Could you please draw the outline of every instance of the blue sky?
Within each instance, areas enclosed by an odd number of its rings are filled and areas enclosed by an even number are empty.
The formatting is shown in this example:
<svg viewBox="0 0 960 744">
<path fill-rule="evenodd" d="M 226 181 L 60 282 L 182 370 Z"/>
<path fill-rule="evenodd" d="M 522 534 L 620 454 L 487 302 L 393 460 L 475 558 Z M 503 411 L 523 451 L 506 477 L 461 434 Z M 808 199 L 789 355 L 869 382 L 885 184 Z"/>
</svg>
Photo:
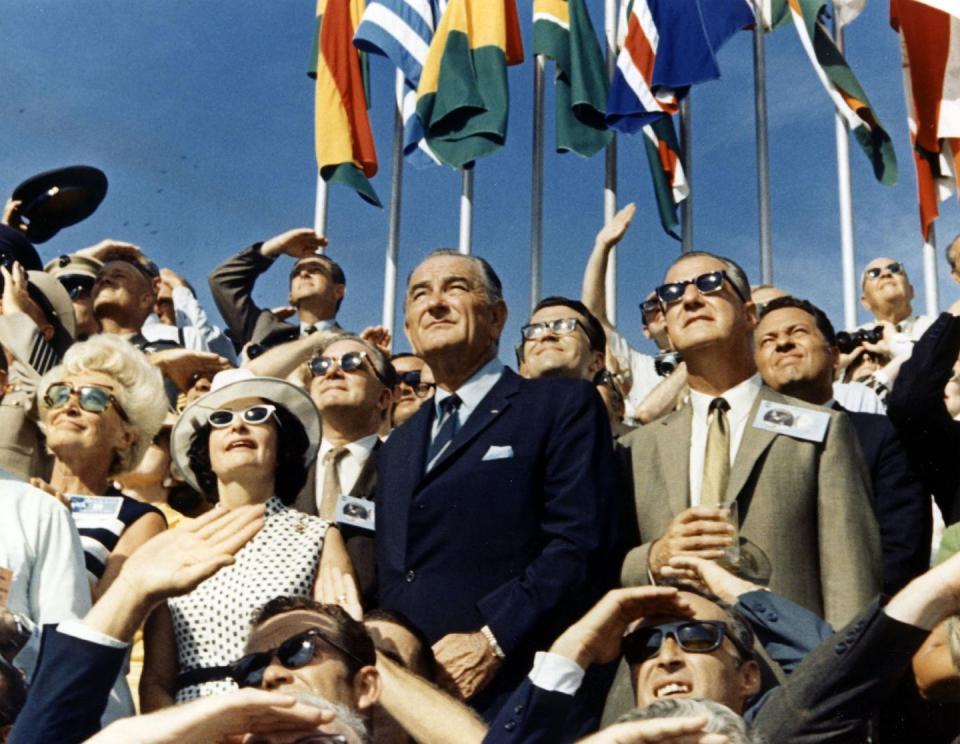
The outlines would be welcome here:
<svg viewBox="0 0 960 744">
<path fill-rule="evenodd" d="M 5 15 L 10 23 L 0 57 L 5 104 L 0 111 L 0 193 L 9 194 L 18 182 L 41 170 L 74 163 L 93 164 L 107 172 L 111 190 L 95 216 L 38 247 L 45 259 L 112 237 L 137 243 L 156 261 L 188 276 L 212 311 L 205 277 L 219 261 L 242 247 L 292 227 L 312 224 L 315 189 L 312 83 L 306 76 L 315 5 L 313 0 L 217 3 L 201 0 L 8 0 Z M 775 283 L 822 305 L 838 326 L 843 322 L 833 112 L 791 26 L 767 36 L 767 55 Z M 719 54 L 723 79 L 697 87 L 693 94 L 696 246 L 733 257 L 759 282 L 751 34 L 741 32 Z M 917 288 L 916 310 L 923 310 L 922 269 L 913 166 L 909 150 L 897 35 L 888 27 L 886 3 L 875 0 L 847 31 L 847 56 L 893 140 L 900 166 L 900 182 L 889 188 L 875 182 L 864 155 L 851 144 L 858 272 L 873 256 L 889 255 L 904 261 Z M 529 308 L 531 84 L 529 2 L 520 1 L 529 62 L 510 71 L 512 103 L 507 146 L 477 165 L 474 250 L 489 259 L 502 276 L 511 313 L 504 350 L 505 359 Z M 603 159 L 553 154 L 552 95 L 548 99 L 543 291 L 578 296 L 583 267 L 602 219 Z M 660 230 L 641 141 L 620 137 L 619 202 L 637 201 L 639 213 L 619 252 L 618 324 L 642 349 L 637 302 L 659 279 L 680 246 Z M 344 326 L 358 328 L 381 321 L 387 212 L 368 206 L 347 189 L 332 188 L 329 222 L 330 253 L 345 267 L 349 291 L 340 315 Z M 404 169 L 400 281 L 429 249 L 457 245 L 460 176 L 446 167 L 423 171 Z M 372 120 L 381 169 L 373 185 L 388 201 L 394 72 L 383 59 L 373 58 Z M 285 301 L 287 265 L 263 276 L 255 296 L 266 307 Z M 946 202 L 938 229 L 941 248 L 960 228 L 957 204 Z M 939 259 L 941 306 L 958 295 Z M 596 28 L 602 28 L 602 0 L 587 0 Z M 402 333 L 395 349 L 408 348 Z"/>
</svg>

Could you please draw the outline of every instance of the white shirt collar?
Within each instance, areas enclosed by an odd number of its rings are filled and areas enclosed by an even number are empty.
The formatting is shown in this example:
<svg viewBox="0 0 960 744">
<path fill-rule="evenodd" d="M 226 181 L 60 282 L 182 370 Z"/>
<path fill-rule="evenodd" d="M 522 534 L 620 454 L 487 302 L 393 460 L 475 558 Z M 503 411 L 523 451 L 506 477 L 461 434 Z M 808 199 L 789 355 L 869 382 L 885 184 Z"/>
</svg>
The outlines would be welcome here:
<svg viewBox="0 0 960 744">
<path fill-rule="evenodd" d="M 313 324 L 306 323 L 302 321 L 300 323 L 300 331 L 301 335 L 305 334 L 309 328 L 313 327 L 318 331 L 326 332 L 331 330 L 335 327 L 336 323 L 335 319 L 327 319 L 325 320 L 320 320 Z"/>
<path fill-rule="evenodd" d="M 351 455 L 357 458 L 365 460 L 369 457 L 379 438 L 377 434 L 375 433 L 361 438 L 345 445 L 345 447 Z M 320 462 L 325 454 L 335 447 L 326 439 L 322 439 L 319 450 L 317 461 Z"/>
<path fill-rule="evenodd" d="M 502 377 L 505 367 L 496 355 L 478 370 L 455 391 L 462 401 L 458 414 L 458 419 L 461 426 L 465 423 L 469 416 Z M 434 398 L 435 414 L 435 421 L 441 417 L 439 403 L 453 394 L 437 387 Z"/>
<path fill-rule="evenodd" d="M 710 402 L 717 397 L 723 397 L 730 406 L 731 416 L 746 416 L 752 406 L 757 395 L 762 385 L 762 380 L 759 374 L 755 374 L 718 396 L 714 396 L 692 390 L 690 397 L 694 417 L 703 419 L 707 418 Z"/>
</svg>

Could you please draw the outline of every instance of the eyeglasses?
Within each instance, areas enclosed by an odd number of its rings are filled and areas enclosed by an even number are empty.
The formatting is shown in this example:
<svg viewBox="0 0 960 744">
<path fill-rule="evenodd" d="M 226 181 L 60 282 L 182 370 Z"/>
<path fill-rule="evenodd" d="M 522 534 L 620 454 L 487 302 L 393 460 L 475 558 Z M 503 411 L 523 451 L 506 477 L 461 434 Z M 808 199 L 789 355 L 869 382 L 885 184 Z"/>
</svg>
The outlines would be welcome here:
<svg viewBox="0 0 960 744">
<path fill-rule="evenodd" d="M 230 665 L 230 674 L 240 687 L 258 687 L 262 682 L 264 673 L 275 656 L 285 669 L 292 670 L 300 669 L 310 663 L 315 656 L 317 639 L 322 640 L 363 667 L 368 664 L 317 627 L 293 636 L 275 648 L 267 651 L 249 654 Z"/>
<path fill-rule="evenodd" d="M 729 638 L 743 658 L 749 658 L 751 654 L 742 645 L 729 630 L 725 622 L 689 620 L 662 624 L 654 626 L 642 627 L 623 638 L 623 652 L 628 664 L 638 664 L 658 655 L 666 638 L 671 637 L 683 651 L 690 653 L 711 653 L 720 647 L 725 636 Z"/>
<path fill-rule="evenodd" d="M 123 421 L 129 423 L 129 418 L 116 397 L 105 389 L 91 385 L 72 387 L 64 383 L 54 383 L 49 386 L 44 397 L 45 402 L 49 408 L 54 409 L 60 408 L 66 405 L 72 395 L 76 395 L 81 409 L 85 411 L 98 414 L 102 413 L 112 404 L 117 413 Z"/>
<path fill-rule="evenodd" d="M 212 411 L 207 418 L 209 424 L 214 428 L 220 429 L 230 427 L 234 422 L 238 415 L 244 423 L 252 425 L 263 425 L 272 416 L 276 417 L 276 406 L 269 404 L 256 404 L 240 411 L 220 409 Z"/>
<path fill-rule="evenodd" d="M 368 355 L 366 351 L 354 351 L 346 353 L 339 357 L 327 356 L 314 357 L 309 363 L 309 368 L 313 376 L 318 377 L 324 376 L 333 368 L 338 368 L 345 373 L 352 373 L 361 368 Z M 371 362 L 370 367 L 375 375 L 383 384 L 387 383 Z"/>
<path fill-rule="evenodd" d="M 417 398 L 425 398 L 435 389 L 435 383 L 425 382 L 421 380 L 421 370 L 414 370 L 397 374 L 397 386 L 404 385 L 411 389 Z"/>
<path fill-rule="evenodd" d="M 640 303 L 639 307 L 643 316 L 645 323 L 646 321 L 646 316 L 654 314 L 660 310 L 660 306 L 658 298 L 654 297 Z"/>
<path fill-rule="evenodd" d="M 579 321 L 574 318 L 564 318 L 528 324 L 521 327 L 521 331 L 522 337 L 526 340 L 536 340 L 541 338 L 546 335 L 548 331 L 558 335 L 566 335 L 572 333 L 577 328 Z"/>
<path fill-rule="evenodd" d="M 864 271 L 864 278 L 874 280 L 878 278 L 884 271 L 886 271 L 892 274 L 900 274 L 904 273 L 903 265 L 899 262 L 893 262 L 885 266 L 870 268 Z"/>
<path fill-rule="evenodd" d="M 72 300 L 80 299 L 90 294 L 94 281 L 92 277 L 69 276 L 61 278 L 61 283 L 64 287 Z"/>
<path fill-rule="evenodd" d="M 692 279 L 660 285 L 656 290 L 658 299 L 663 306 L 673 304 L 681 300 L 688 285 L 695 285 L 700 294 L 710 294 L 720 291 L 725 279 L 729 281 L 727 273 L 723 269 L 699 275 Z M 729 283 L 741 301 L 746 302 L 746 299 L 734 282 Z"/>
</svg>

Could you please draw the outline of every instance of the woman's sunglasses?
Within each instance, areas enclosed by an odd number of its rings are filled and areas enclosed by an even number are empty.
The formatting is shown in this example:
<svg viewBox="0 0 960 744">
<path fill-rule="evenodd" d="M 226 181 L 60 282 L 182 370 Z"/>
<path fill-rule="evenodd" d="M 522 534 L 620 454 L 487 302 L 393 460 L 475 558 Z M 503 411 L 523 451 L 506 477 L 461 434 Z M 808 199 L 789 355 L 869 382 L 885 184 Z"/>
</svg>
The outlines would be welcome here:
<svg viewBox="0 0 960 744">
<path fill-rule="evenodd" d="M 256 404 L 240 411 L 221 409 L 212 411 L 208 416 L 208 423 L 214 428 L 226 428 L 232 425 L 238 415 L 244 423 L 252 425 L 261 425 L 266 423 L 272 416 L 276 416 L 276 406 L 269 404 Z"/>
<path fill-rule="evenodd" d="M 81 409 L 92 413 L 101 414 L 112 404 L 117 413 L 122 420 L 129 423 L 129 418 L 116 397 L 108 391 L 102 388 L 90 385 L 72 387 L 64 383 L 54 383 L 49 386 L 43 399 L 49 408 L 54 409 L 60 408 L 66 405 L 72 395 L 76 395 Z"/>
</svg>

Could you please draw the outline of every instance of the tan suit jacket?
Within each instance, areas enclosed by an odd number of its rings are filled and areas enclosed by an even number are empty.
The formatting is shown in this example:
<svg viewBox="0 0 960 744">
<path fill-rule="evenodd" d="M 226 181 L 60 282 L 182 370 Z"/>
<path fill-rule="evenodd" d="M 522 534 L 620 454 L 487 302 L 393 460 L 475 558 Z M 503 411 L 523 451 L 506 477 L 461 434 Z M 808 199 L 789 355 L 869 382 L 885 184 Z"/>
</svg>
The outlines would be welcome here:
<svg viewBox="0 0 960 744">
<path fill-rule="evenodd" d="M 881 588 L 882 562 L 879 532 L 869 499 L 870 478 L 850 423 L 845 414 L 804 403 L 763 387 L 757 396 L 731 470 L 726 499 L 738 501 L 741 535 L 765 551 L 773 567 L 769 588 L 819 614 L 836 627 L 842 627 L 862 609 Z M 628 552 L 620 574 L 624 585 L 649 584 L 648 557 L 651 543 L 663 535 L 673 518 L 689 506 L 689 449 L 692 421 L 691 406 L 686 407 L 627 435 L 622 441 L 630 450 L 637 517 L 641 544 Z M 825 440 L 820 444 L 753 427 L 757 409 L 763 399 L 827 412 L 830 420 Z"/>
</svg>

